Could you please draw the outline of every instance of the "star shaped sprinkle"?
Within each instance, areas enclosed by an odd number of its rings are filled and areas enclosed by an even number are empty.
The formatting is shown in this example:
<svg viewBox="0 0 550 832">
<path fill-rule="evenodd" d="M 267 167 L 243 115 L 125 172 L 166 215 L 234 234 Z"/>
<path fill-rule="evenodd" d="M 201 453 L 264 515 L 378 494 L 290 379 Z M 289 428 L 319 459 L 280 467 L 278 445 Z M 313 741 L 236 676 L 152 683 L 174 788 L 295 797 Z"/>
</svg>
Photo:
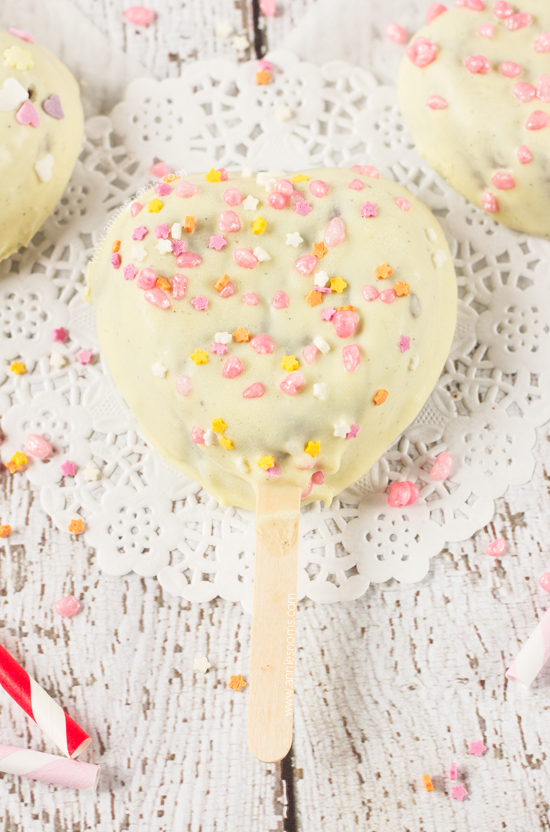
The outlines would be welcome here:
<svg viewBox="0 0 550 832">
<path fill-rule="evenodd" d="M 341 294 L 348 285 L 343 279 L 342 277 L 330 278 L 330 286 L 333 291 Z"/>
<path fill-rule="evenodd" d="M 297 231 L 293 233 L 286 233 L 286 245 L 290 245 L 294 247 L 298 247 L 302 242 L 303 244 L 303 239 Z"/>
<path fill-rule="evenodd" d="M 251 335 L 250 331 L 240 327 L 235 331 L 233 333 L 233 337 L 236 342 L 246 342 L 250 341 L 250 337 Z"/>
<path fill-rule="evenodd" d="M 163 206 L 163 202 L 156 198 L 148 202 L 148 211 L 152 213 L 158 213 Z"/>
<path fill-rule="evenodd" d="M 250 45 L 247 35 L 241 35 L 235 37 L 232 42 L 233 48 L 238 52 L 243 52 L 247 50 Z"/>
<path fill-rule="evenodd" d="M 215 235 L 210 237 L 209 246 L 210 249 L 214 249 L 219 252 L 226 244 L 227 246 L 227 242 L 222 235 Z"/>
<path fill-rule="evenodd" d="M 234 447 L 233 441 L 229 438 L 224 436 L 219 436 L 218 438 L 220 443 L 224 449 L 228 450 L 232 450 Z"/>
<path fill-rule="evenodd" d="M 25 465 L 27 465 L 28 460 L 26 454 L 21 452 L 15 452 L 11 458 L 6 465 L 6 467 L 10 473 L 14 473 L 22 470 Z"/>
<path fill-rule="evenodd" d="M 226 345 L 218 342 L 214 342 L 211 347 L 211 351 L 213 354 L 222 355 L 227 354 L 228 350 Z"/>
<path fill-rule="evenodd" d="M 270 256 L 264 249 L 260 247 L 256 247 L 253 251 L 254 256 L 256 257 L 259 262 L 264 262 L 272 259 Z"/>
<path fill-rule="evenodd" d="M 157 239 L 167 239 L 169 235 L 170 231 L 169 226 L 165 223 L 155 226 L 155 235 Z M 142 239 L 142 237 L 135 237 L 135 239 Z M 147 229 L 145 229 L 145 233 L 147 233 Z M 144 228 L 144 226 L 141 227 Z"/>
<path fill-rule="evenodd" d="M 202 364 L 206 364 L 208 361 L 208 357 L 207 353 L 202 350 L 196 349 L 190 356 L 191 360 L 197 365 Z"/>
<path fill-rule="evenodd" d="M 482 740 L 470 743 L 469 748 L 469 754 L 474 755 L 478 757 L 481 757 L 487 749 Z"/>
<path fill-rule="evenodd" d="M 257 85 L 268 85 L 271 78 L 270 72 L 265 69 L 258 71 L 255 76 L 255 80 Z"/>
<path fill-rule="evenodd" d="M 61 465 L 61 471 L 64 476 L 70 477 L 74 477 L 77 469 L 76 464 L 68 460 Z"/>
<path fill-rule="evenodd" d="M 81 470 L 81 474 L 84 480 L 90 482 L 94 482 L 99 480 L 101 476 L 101 470 L 95 466 L 90 462 L 85 468 Z"/>
<path fill-rule="evenodd" d="M 307 216 L 312 209 L 312 207 L 308 201 L 306 200 L 296 203 L 295 213 L 303 216 Z"/>
<path fill-rule="evenodd" d="M 451 798 L 461 801 L 469 794 L 462 784 L 457 785 L 451 788 Z"/>
<path fill-rule="evenodd" d="M 0 525 L 0 538 L 5 538 L 10 536 L 12 531 L 12 527 L 8 524 L 4 525 Z"/>
<path fill-rule="evenodd" d="M 346 438 L 347 434 L 351 431 L 351 425 L 346 424 L 345 422 L 342 422 L 334 426 L 334 436 L 342 438 Z"/>
<path fill-rule="evenodd" d="M 10 371 L 16 375 L 21 375 L 26 373 L 26 366 L 24 362 L 14 361 L 10 366 Z"/>
<path fill-rule="evenodd" d="M 205 179 L 211 183 L 220 182 L 221 180 L 221 175 L 220 171 L 213 168 L 211 168 L 209 172 L 205 175 Z"/>
<path fill-rule="evenodd" d="M 228 344 L 232 339 L 232 334 L 228 332 L 219 332 L 215 334 L 215 342 L 223 344 Z"/>
<path fill-rule="evenodd" d="M 376 217 L 377 215 L 378 206 L 368 201 L 363 205 L 361 207 L 361 215 L 365 218 Z"/>
<path fill-rule="evenodd" d="M 313 458 L 320 454 L 320 442 L 308 441 L 304 449 L 305 452 Z"/>
<path fill-rule="evenodd" d="M 356 424 L 352 424 L 348 433 L 347 433 L 345 438 L 348 439 L 356 438 L 357 435 L 359 431 L 359 426 Z"/>
<path fill-rule="evenodd" d="M 155 247 L 161 254 L 165 254 L 172 253 L 172 241 L 167 239 L 159 239 L 157 244 Z"/>
<path fill-rule="evenodd" d="M 319 286 L 325 286 L 328 284 L 329 280 L 327 272 L 323 270 L 319 270 L 321 271 L 316 272 L 314 276 L 315 284 Z"/>
<path fill-rule="evenodd" d="M 75 356 L 81 365 L 86 365 L 91 363 L 93 359 L 93 354 L 91 351 L 83 349 Z"/>
<path fill-rule="evenodd" d="M 328 388 L 326 383 L 315 383 L 313 386 L 313 395 L 321 401 L 326 400 L 328 395 Z"/>
<path fill-rule="evenodd" d="M 221 21 L 216 24 L 215 33 L 216 37 L 223 38 L 227 38 L 231 36 L 234 32 L 234 26 L 230 22 L 226 21 Z"/>
<path fill-rule="evenodd" d="M 68 334 L 64 327 L 61 327 L 53 330 L 53 341 L 65 342 L 67 340 Z"/>
<path fill-rule="evenodd" d="M 214 432 L 218 433 L 223 434 L 227 428 L 227 425 L 222 418 L 217 418 L 212 421 L 212 428 Z"/>
<path fill-rule="evenodd" d="M 447 256 L 444 250 L 439 249 L 431 255 L 432 261 L 435 268 L 440 268 L 446 260 Z"/>
<path fill-rule="evenodd" d="M 176 257 L 186 252 L 186 246 L 184 241 L 177 240 L 176 238 L 171 241 L 171 251 Z"/>
<path fill-rule="evenodd" d="M 259 203 L 259 199 L 255 198 L 251 195 L 248 195 L 245 199 L 242 204 L 243 209 L 249 211 L 255 211 Z"/>
<path fill-rule="evenodd" d="M 284 356 L 281 362 L 281 366 L 283 370 L 290 372 L 297 370 L 299 366 L 299 362 L 293 354 L 289 356 Z"/>
<path fill-rule="evenodd" d="M 84 524 L 83 520 L 79 518 L 80 519 L 74 519 L 70 521 L 68 528 L 69 531 L 75 534 L 81 534 L 84 530 Z"/>
<path fill-rule="evenodd" d="M 271 468 L 274 464 L 274 457 L 270 455 L 266 455 L 261 457 L 257 461 L 257 465 L 261 468 L 266 471 Z"/>
<path fill-rule="evenodd" d="M 408 296 L 409 292 L 409 284 L 402 281 L 398 281 L 393 287 L 395 292 L 398 297 L 403 297 Z"/>
<path fill-rule="evenodd" d="M 197 311 L 208 310 L 208 298 L 198 295 L 190 301 L 191 303 Z"/>
<path fill-rule="evenodd" d="M 291 182 L 293 183 L 297 183 L 309 181 L 309 177 L 307 175 L 303 174 L 296 174 L 291 178 Z"/>
<path fill-rule="evenodd" d="M 125 266 L 123 271 L 124 279 L 128 280 L 132 280 L 136 278 L 137 272 L 137 268 L 132 264 L 130 263 Z"/>
<path fill-rule="evenodd" d="M 147 253 L 145 248 L 141 245 L 137 246 L 133 246 L 131 252 L 131 258 L 136 261 L 141 262 L 147 257 Z"/>
<path fill-rule="evenodd" d="M 328 253 L 328 249 L 323 242 L 313 244 L 312 252 L 315 257 L 319 258 L 317 259 L 321 259 Z"/>
<path fill-rule="evenodd" d="M 49 359 L 50 366 L 56 369 L 62 369 L 67 363 L 67 358 L 62 353 L 56 352 L 52 352 L 50 356 L 50 361 Z"/>
<path fill-rule="evenodd" d="M 156 362 L 151 368 L 154 376 L 160 378 L 165 378 L 168 371 L 168 368 L 161 362 Z"/>
<path fill-rule="evenodd" d="M 399 340 L 398 344 L 399 348 L 402 353 L 409 350 L 410 348 L 410 337 L 402 335 Z"/>
<path fill-rule="evenodd" d="M 206 657 L 195 657 L 193 661 L 193 670 L 205 674 L 212 665 L 210 663 Z"/>
<path fill-rule="evenodd" d="M 240 690 L 246 686 L 246 682 L 243 679 L 242 674 L 235 675 L 237 676 L 232 675 L 228 684 L 229 687 L 236 691 Z"/>
<path fill-rule="evenodd" d="M 252 229 L 253 233 L 257 235 L 259 234 L 263 234 L 265 230 L 267 224 L 265 220 L 261 217 L 257 217 L 252 224 Z"/>
<path fill-rule="evenodd" d="M 212 429 L 208 429 L 208 430 L 204 432 L 204 437 L 203 435 L 204 443 L 207 446 L 211 446 L 215 441 L 215 435 Z"/>
<path fill-rule="evenodd" d="M 393 273 L 393 269 L 387 263 L 383 263 L 383 264 L 377 267 L 375 271 L 377 279 L 386 279 L 390 277 Z"/>
</svg>

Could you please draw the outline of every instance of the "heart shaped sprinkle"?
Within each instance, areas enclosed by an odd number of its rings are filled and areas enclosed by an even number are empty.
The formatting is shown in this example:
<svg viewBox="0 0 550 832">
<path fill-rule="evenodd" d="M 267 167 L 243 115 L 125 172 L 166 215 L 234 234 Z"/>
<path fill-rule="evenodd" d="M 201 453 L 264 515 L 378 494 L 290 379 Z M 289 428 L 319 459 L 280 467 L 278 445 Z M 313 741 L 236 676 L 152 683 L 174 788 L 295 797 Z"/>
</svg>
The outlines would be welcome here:
<svg viewBox="0 0 550 832">
<path fill-rule="evenodd" d="M 53 94 L 43 102 L 42 106 L 45 112 L 52 117 L 58 119 L 64 119 L 64 114 L 59 96 L 57 94 Z"/>
<path fill-rule="evenodd" d="M 52 154 L 47 154 L 35 163 L 35 170 L 41 182 L 45 183 L 51 180 L 54 161 Z"/>
<path fill-rule="evenodd" d="M 36 127 L 40 124 L 40 118 L 32 103 L 30 101 L 26 100 L 19 109 L 16 114 L 16 120 L 21 124 Z"/>
<path fill-rule="evenodd" d="M 4 81 L 3 88 L 0 92 L 0 111 L 10 111 L 19 107 L 22 103 L 28 99 L 28 91 L 14 78 L 8 78 Z"/>
</svg>

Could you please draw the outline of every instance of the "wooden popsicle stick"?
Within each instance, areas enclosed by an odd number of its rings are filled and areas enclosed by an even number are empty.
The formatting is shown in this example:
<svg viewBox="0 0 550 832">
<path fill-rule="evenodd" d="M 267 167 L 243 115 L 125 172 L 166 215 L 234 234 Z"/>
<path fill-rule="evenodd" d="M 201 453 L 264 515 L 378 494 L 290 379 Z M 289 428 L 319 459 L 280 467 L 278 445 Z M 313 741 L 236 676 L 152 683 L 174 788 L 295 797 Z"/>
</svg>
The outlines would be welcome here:
<svg viewBox="0 0 550 832">
<path fill-rule="evenodd" d="M 301 491 L 297 487 L 266 485 L 258 486 L 256 520 L 256 549 L 255 553 L 249 699 L 248 710 L 248 747 L 255 757 L 264 762 L 276 762 L 286 755 L 292 743 L 298 558 Z"/>
</svg>

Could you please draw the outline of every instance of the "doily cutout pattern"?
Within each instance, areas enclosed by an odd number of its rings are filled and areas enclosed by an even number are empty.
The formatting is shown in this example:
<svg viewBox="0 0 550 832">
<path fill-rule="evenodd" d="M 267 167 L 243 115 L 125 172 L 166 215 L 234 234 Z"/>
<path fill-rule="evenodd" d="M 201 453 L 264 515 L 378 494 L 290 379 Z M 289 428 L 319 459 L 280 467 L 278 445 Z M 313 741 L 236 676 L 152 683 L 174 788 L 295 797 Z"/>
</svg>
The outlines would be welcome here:
<svg viewBox="0 0 550 832">
<path fill-rule="evenodd" d="M 550 419 L 550 389 L 547 357 L 550 353 L 550 244 L 501 227 L 447 186 L 418 156 L 401 118 L 393 89 L 379 85 L 369 73 L 338 61 L 319 67 L 301 62 L 291 53 L 275 52 L 270 57 L 275 67 L 269 86 L 255 85 L 256 62 L 238 65 L 222 60 L 193 63 L 179 79 L 135 81 L 109 118 L 98 116 L 87 122 L 84 149 L 69 187 L 56 210 L 28 247 L 0 265 L 0 409 L 5 439 L 0 452 L 4 462 L 24 446 L 28 432 L 40 433 L 53 443 L 56 453 L 48 462 L 31 459 L 25 474 L 40 490 L 41 505 L 64 532 L 72 518 L 84 518 L 87 542 L 96 549 L 99 566 L 111 576 L 133 572 L 159 581 L 165 591 L 197 603 L 220 596 L 251 609 L 254 538 L 254 515 L 234 508 L 221 508 L 203 489 L 167 464 L 144 440 L 99 356 L 93 309 L 82 300 L 85 266 L 111 214 L 150 181 L 149 166 L 160 158 L 176 171 L 216 168 L 290 171 L 319 166 L 375 164 L 382 175 L 400 181 L 429 206 L 439 218 L 451 247 L 459 283 L 459 320 L 453 347 L 439 383 L 418 417 L 362 480 L 340 495 L 330 508 L 313 503 L 302 511 L 299 596 L 327 603 L 358 598 L 373 581 L 418 581 L 426 575 L 431 559 L 449 542 L 467 538 L 491 520 L 495 500 L 512 484 L 526 483 L 533 473 L 535 428 Z M 420 500 L 410 508 L 388 508 L 385 490 L 393 480 L 414 480 L 420 489 Z M 429 468 L 441 450 L 454 458 L 450 478 L 442 483 L 430 480 Z M 94 351 L 95 362 L 82 366 L 76 356 L 82 348 Z M 52 340 L 52 328 L 64 326 L 70 339 L 61 344 Z M 62 476 L 61 465 L 67 459 L 77 464 L 76 477 Z M 13 360 L 24 360 L 28 372 L 16 376 L 8 369 Z M 62 353 L 68 361 L 62 369 L 50 365 L 51 352 Z M 89 481 L 82 472 L 91 465 L 100 470 L 100 479 Z M 282 105 L 291 109 L 292 118 L 282 122 L 278 116 Z"/>
</svg>

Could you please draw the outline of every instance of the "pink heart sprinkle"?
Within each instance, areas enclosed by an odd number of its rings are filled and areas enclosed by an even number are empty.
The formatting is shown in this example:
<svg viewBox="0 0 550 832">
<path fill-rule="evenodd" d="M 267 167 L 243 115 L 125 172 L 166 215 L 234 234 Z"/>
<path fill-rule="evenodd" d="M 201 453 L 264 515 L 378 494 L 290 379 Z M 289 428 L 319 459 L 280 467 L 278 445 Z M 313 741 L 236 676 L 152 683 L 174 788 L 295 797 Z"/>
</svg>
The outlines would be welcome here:
<svg viewBox="0 0 550 832">
<path fill-rule="evenodd" d="M 45 459 L 53 454 L 53 449 L 50 443 L 48 442 L 40 435 L 32 433 L 28 435 L 25 448 L 26 453 L 40 459 Z"/>
<path fill-rule="evenodd" d="M 284 196 L 291 197 L 294 193 L 294 185 L 290 180 L 286 179 L 280 179 L 275 182 L 274 186 L 274 191 L 283 194 Z M 303 199 L 303 197 L 300 193 L 300 198 Z"/>
<path fill-rule="evenodd" d="M 17 121 L 22 125 L 36 127 L 38 127 L 40 123 L 40 118 L 32 103 L 28 99 L 20 107 L 15 116 Z"/>
<path fill-rule="evenodd" d="M 281 210 L 287 207 L 288 203 L 287 197 L 283 193 L 272 191 L 268 196 L 267 200 L 269 205 L 273 208 L 277 210 Z"/>
<path fill-rule="evenodd" d="M 259 262 L 258 258 L 254 254 L 252 250 L 244 248 L 237 248 L 234 252 L 234 260 L 241 268 L 253 269 Z"/>
<path fill-rule="evenodd" d="M 500 190 L 507 190 L 515 188 L 515 181 L 513 176 L 511 173 L 503 171 L 498 171 L 492 178 L 492 182 L 495 187 Z"/>
<path fill-rule="evenodd" d="M 234 211 L 227 210 L 222 212 L 220 216 L 219 226 L 219 230 L 223 233 L 237 232 L 241 229 L 241 225 L 239 217 Z"/>
<path fill-rule="evenodd" d="M 361 359 L 360 350 L 357 345 L 348 345 L 343 348 L 342 354 L 344 366 L 347 372 L 352 372 L 356 370 L 359 365 Z"/>
<path fill-rule="evenodd" d="M 527 120 L 526 124 L 526 128 L 530 130 L 537 130 L 542 129 L 547 127 L 550 122 L 550 116 L 546 113 L 542 111 L 538 110 L 532 113 Z"/>
<path fill-rule="evenodd" d="M 539 585 L 545 592 L 550 592 L 550 572 L 545 572 L 539 579 Z"/>
<path fill-rule="evenodd" d="M 476 30 L 479 35 L 485 38 L 490 39 L 494 38 L 495 29 L 492 24 L 482 24 Z"/>
<path fill-rule="evenodd" d="M 259 299 L 256 293 L 252 292 L 250 293 L 246 293 L 242 298 L 242 302 L 247 305 L 254 306 L 259 303 Z"/>
<path fill-rule="evenodd" d="M 493 9 L 493 13 L 498 19 L 503 20 L 509 17 L 513 14 L 513 8 L 504 0 L 497 0 Z"/>
<path fill-rule="evenodd" d="M 288 374 L 286 378 L 280 383 L 280 387 L 287 395 L 294 396 L 300 387 L 302 387 L 305 381 L 305 377 L 300 371 L 295 371 Z"/>
<path fill-rule="evenodd" d="M 365 300 L 369 302 L 376 300 L 379 296 L 379 292 L 374 286 L 370 285 L 365 285 L 362 289 L 362 294 Z"/>
<path fill-rule="evenodd" d="M 149 170 L 150 175 L 159 178 L 165 177 L 170 173 L 170 169 L 166 163 L 159 161 L 151 166 Z"/>
<path fill-rule="evenodd" d="M 275 348 L 275 344 L 272 338 L 267 335 L 262 334 L 254 336 L 249 343 L 258 354 L 270 354 L 274 352 Z"/>
<path fill-rule="evenodd" d="M 137 26 L 147 26 L 152 23 L 156 16 L 155 12 L 142 6 L 131 6 L 123 12 L 124 16 L 127 21 Z"/>
<path fill-rule="evenodd" d="M 287 294 L 283 291 L 277 291 L 274 295 L 272 299 L 272 305 L 274 308 L 281 309 L 287 308 L 289 305 L 289 298 Z"/>
<path fill-rule="evenodd" d="M 381 291 L 379 296 L 381 301 L 386 304 L 390 304 L 394 302 L 397 296 L 393 289 L 388 289 Z"/>
<path fill-rule="evenodd" d="M 337 336 L 341 338 L 347 338 L 354 334 L 359 321 L 357 313 L 347 310 L 337 312 L 332 319 Z"/>
<path fill-rule="evenodd" d="M 346 236 L 345 226 L 342 220 L 338 217 L 334 217 L 327 226 L 324 232 L 324 243 L 328 248 L 332 248 L 338 246 L 345 240 Z"/>
<path fill-rule="evenodd" d="M 141 271 L 137 279 L 136 285 L 141 289 L 149 289 L 153 288 L 156 284 L 157 277 L 155 273 L 152 269 L 148 268 L 141 269 Z"/>
<path fill-rule="evenodd" d="M 72 594 L 57 601 L 54 606 L 57 613 L 63 617 L 71 617 L 80 611 L 81 605 L 79 601 Z"/>
<path fill-rule="evenodd" d="M 356 178 L 352 180 L 348 188 L 359 191 L 364 189 L 364 183 L 360 180 Z"/>
<path fill-rule="evenodd" d="M 487 547 L 486 552 L 492 557 L 496 558 L 500 557 L 505 553 L 507 544 L 505 539 L 501 537 L 491 543 Z"/>
<path fill-rule="evenodd" d="M 537 98 L 545 103 L 550 103 L 550 78 L 547 74 L 542 74 L 539 79 L 536 89 L 536 94 Z"/>
<path fill-rule="evenodd" d="M 433 62 L 437 57 L 438 47 L 427 39 L 419 36 L 408 48 L 406 52 L 407 56 L 415 66 L 421 68 L 426 66 Z"/>
<path fill-rule="evenodd" d="M 233 296 L 235 293 L 235 288 L 232 282 L 230 280 L 221 290 L 219 293 L 219 298 L 227 298 Z"/>
<path fill-rule="evenodd" d="M 498 202 L 496 198 L 492 193 L 488 192 L 484 192 L 481 197 L 482 207 L 485 212 L 490 213 L 497 213 L 499 210 L 499 206 Z"/>
<path fill-rule="evenodd" d="M 443 481 L 448 478 L 452 464 L 452 457 L 447 453 L 443 452 L 437 456 L 435 462 L 430 471 L 431 478 L 436 481 Z"/>
<path fill-rule="evenodd" d="M 426 104 L 429 108 L 436 110 L 440 110 L 445 109 L 449 106 L 446 100 L 440 96 L 436 95 L 432 95 L 427 99 Z"/>
<path fill-rule="evenodd" d="M 329 186 L 325 182 L 321 180 L 314 180 L 309 183 L 309 188 L 312 195 L 318 198 L 322 198 L 326 196 L 329 190 Z"/>
<path fill-rule="evenodd" d="M 183 198 L 189 198 L 199 193 L 199 189 L 198 186 L 186 180 L 181 180 L 176 190 L 176 196 Z"/>
<path fill-rule="evenodd" d="M 520 82 L 515 84 L 512 90 L 514 96 L 524 103 L 531 101 L 536 97 L 536 89 L 531 84 L 524 82 Z"/>
<path fill-rule="evenodd" d="M 315 269 L 317 265 L 318 260 L 316 256 L 312 254 L 307 254 L 309 255 L 304 255 L 296 260 L 294 264 L 296 271 L 302 276 L 308 276 L 312 274 Z"/>
<path fill-rule="evenodd" d="M 222 373 L 225 378 L 231 379 L 235 378 L 242 373 L 244 368 L 242 362 L 235 356 L 229 356 L 226 361 L 222 370 Z"/>
<path fill-rule="evenodd" d="M 426 15 L 426 23 L 429 24 L 437 17 L 441 14 L 447 11 L 447 7 L 442 4 L 437 2 L 431 5 L 428 9 Z"/>
<path fill-rule="evenodd" d="M 242 201 L 242 195 L 240 191 L 236 188 L 228 188 L 224 193 L 222 197 L 226 204 L 230 205 L 234 207 L 240 205 Z"/>
<path fill-rule="evenodd" d="M 523 13 L 512 14 L 512 15 L 506 18 L 505 24 L 510 31 L 515 31 L 524 28 L 532 24 L 532 18 L 531 14 L 523 12 Z"/>
<path fill-rule="evenodd" d="M 132 217 L 134 217 L 142 210 L 143 206 L 144 205 L 136 201 L 134 201 L 131 205 L 130 210 Z"/>
<path fill-rule="evenodd" d="M 512 61 L 506 61 L 501 64 L 499 69 L 502 75 L 509 78 L 513 78 L 517 77 L 521 74 L 522 70 L 519 65 Z"/>
<path fill-rule="evenodd" d="M 52 94 L 43 102 L 42 107 L 45 112 L 52 117 L 60 120 L 64 118 L 64 114 L 60 99 L 58 95 Z"/>
<path fill-rule="evenodd" d="M 185 397 L 189 395 L 192 391 L 193 387 L 191 378 L 188 376 L 183 374 L 179 374 L 176 379 L 176 389 L 179 394 Z"/>
<path fill-rule="evenodd" d="M 531 162 L 533 157 L 531 152 L 526 146 L 522 146 L 517 149 L 516 154 L 518 159 L 521 164 L 527 164 Z"/>
<path fill-rule="evenodd" d="M 265 392 L 265 388 L 263 384 L 259 382 L 255 382 L 243 391 L 243 397 L 249 399 L 254 398 L 258 398 L 263 396 Z"/>
<path fill-rule="evenodd" d="M 302 355 L 305 362 L 309 365 L 313 364 L 316 360 L 320 352 L 318 348 L 314 345 L 307 345 L 302 351 Z"/>
<path fill-rule="evenodd" d="M 469 56 L 464 59 L 464 63 L 467 69 L 473 74 L 487 74 L 491 68 L 488 60 L 483 56 L 479 55 L 477 56 Z"/>
<path fill-rule="evenodd" d="M 411 204 L 407 199 L 400 197 L 395 198 L 395 202 L 401 210 L 405 211 L 409 211 L 410 210 Z"/>
</svg>

